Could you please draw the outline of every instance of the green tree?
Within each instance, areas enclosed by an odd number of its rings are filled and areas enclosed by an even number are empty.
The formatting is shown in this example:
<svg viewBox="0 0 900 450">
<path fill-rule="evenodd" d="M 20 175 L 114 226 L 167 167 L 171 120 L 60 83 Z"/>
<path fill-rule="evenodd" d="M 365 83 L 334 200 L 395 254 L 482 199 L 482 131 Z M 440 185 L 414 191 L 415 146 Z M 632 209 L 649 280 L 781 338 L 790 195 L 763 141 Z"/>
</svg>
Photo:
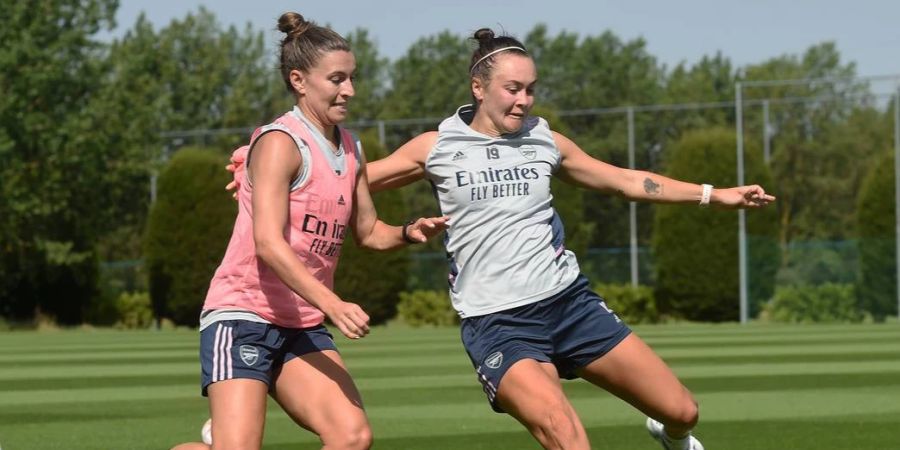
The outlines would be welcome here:
<svg viewBox="0 0 900 450">
<path fill-rule="evenodd" d="M 663 102 L 672 104 L 695 103 L 730 102 L 734 100 L 734 85 L 737 74 L 730 60 L 720 53 L 712 57 L 703 56 L 700 61 L 688 68 L 685 63 L 678 64 L 666 79 Z M 734 117 L 733 108 L 709 108 L 678 111 L 668 111 L 660 113 L 667 125 L 666 136 L 676 139 L 687 130 L 716 126 L 727 126 Z"/>
<path fill-rule="evenodd" d="M 104 46 L 94 36 L 102 29 L 111 29 L 118 4 L 115 0 L 76 1 L 58 0 L 38 2 L 5 2 L 0 30 L 0 82 L 0 169 L 0 271 L 3 275 L 0 285 L 0 313 L 18 320 L 30 320 L 36 312 L 53 316 L 61 323 L 80 323 L 84 309 L 96 291 L 96 258 L 92 244 L 97 236 L 110 229 L 119 211 L 120 187 L 131 182 L 126 150 L 114 146 L 104 146 L 96 131 L 103 126 L 91 115 L 85 113 L 103 80 L 106 68 L 103 58 Z"/>
<path fill-rule="evenodd" d="M 859 193 L 857 219 L 859 234 L 860 271 L 857 289 L 860 309 L 867 311 L 878 321 L 883 321 L 886 316 L 897 313 L 897 284 L 896 225 L 894 157 L 893 152 L 884 152 L 867 175 Z"/>
<path fill-rule="evenodd" d="M 409 270 L 409 261 L 408 250 L 404 249 L 388 252 L 377 252 L 358 247 L 353 240 L 352 233 L 348 233 L 343 247 L 335 276 L 335 292 L 344 300 L 359 304 L 370 317 L 370 322 L 375 325 L 383 323 L 396 316 L 400 292 L 405 291 Z M 379 218 L 388 224 L 399 225 L 408 220 L 402 192 L 394 190 L 379 193 L 373 197 Z M 361 136 L 367 160 L 372 160 L 384 157 L 387 153 L 378 143 L 374 135 L 370 133 Z"/>
<path fill-rule="evenodd" d="M 738 316 L 738 212 L 712 210 L 684 205 L 657 205 L 654 226 L 653 248 L 656 264 L 656 298 L 661 312 L 693 320 L 716 321 L 736 320 Z M 713 129 L 686 133 L 676 145 L 666 175 L 676 179 L 725 187 L 735 185 L 735 138 L 730 129 Z M 747 211 L 747 232 L 750 239 L 749 254 L 751 315 L 755 314 L 760 303 L 770 298 L 774 288 L 774 277 L 778 264 L 776 208 L 772 205 L 761 210 Z M 746 180 L 750 183 L 758 183 L 765 187 L 770 184 L 771 177 L 762 162 L 758 150 L 752 147 L 745 152 Z"/>
<path fill-rule="evenodd" d="M 856 112 L 863 101 L 856 99 L 867 92 L 866 84 L 856 81 L 839 82 L 812 82 L 801 85 L 785 85 L 744 88 L 744 98 L 749 101 L 765 98 L 774 99 L 770 112 L 770 126 L 773 131 L 771 164 L 778 194 L 782 244 L 800 240 L 835 240 L 852 238 L 853 227 L 847 227 L 855 209 L 855 196 L 865 168 L 869 164 L 872 150 L 865 148 L 866 121 L 852 116 L 866 113 Z M 843 62 L 835 44 L 827 42 L 812 46 L 801 55 L 784 55 L 745 68 L 740 78 L 744 80 L 786 80 L 829 78 L 849 79 L 856 75 L 855 64 Z M 758 107 L 747 111 L 746 136 L 762 136 L 762 123 Z M 791 100 L 798 97 L 814 97 L 821 100 L 802 102 Z"/>
<path fill-rule="evenodd" d="M 553 206 L 561 218 L 565 227 L 565 242 L 566 248 L 573 251 L 578 255 L 584 255 L 592 238 L 596 224 L 585 215 L 584 189 L 563 182 L 555 177 L 551 181 L 551 190 L 553 197 Z M 565 123 L 561 121 L 556 111 L 545 107 L 537 106 L 531 111 L 532 115 L 544 118 L 553 130 L 565 135 L 571 134 Z"/>
<path fill-rule="evenodd" d="M 390 67 L 388 59 L 380 56 L 375 42 L 373 42 L 367 30 L 359 28 L 346 35 L 355 56 L 357 69 L 354 79 L 354 86 L 355 94 L 353 98 L 350 116 L 351 121 L 372 120 L 376 118 L 381 114 Z"/>
<path fill-rule="evenodd" d="M 597 36 L 580 37 L 576 34 L 563 32 L 553 37 L 548 36 L 546 25 L 537 25 L 527 35 L 525 43 L 536 61 L 541 82 L 538 91 L 538 96 L 542 102 L 561 110 L 592 108 L 600 106 L 617 106 L 627 104 L 652 104 L 658 97 L 663 74 L 655 58 L 647 52 L 645 41 L 641 38 L 625 42 L 608 30 Z"/>
<path fill-rule="evenodd" d="M 103 259 L 110 261 L 140 259 L 140 236 L 145 224 L 150 187 L 148 182 L 151 172 L 160 170 L 160 162 L 183 145 L 208 145 L 226 151 L 245 141 L 247 132 L 204 134 L 204 130 L 247 128 L 266 122 L 290 106 L 290 98 L 265 46 L 262 33 L 247 26 L 240 32 L 234 26 L 224 29 L 207 9 L 201 8 L 156 31 L 143 14 L 123 36 L 112 43 L 107 60 L 108 68 L 104 81 L 85 113 L 101 124 L 97 139 L 104 139 L 101 145 L 126 149 L 132 157 L 118 162 L 140 176 L 131 185 L 120 183 L 112 192 L 132 200 L 119 202 L 134 208 L 109 222 L 118 228 L 103 236 L 98 244 Z"/>
<path fill-rule="evenodd" d="M 467 71 L 471 51 L 463 38 L 444 30 L 439 34 L 421 38 L 410 47 L 406 54 L 394 63 L 391 72 L 391 87 L 385 98 L 384 108 L 381 118 L 388 119 L 396 118 L 427 117 L 442 118 L 450 114 L 460 105 L 471 102 Z"/>
<path fill-rule="evenodd" d="M 157 201 L 151 209 L 144 238 L 145 260 L 149 275 L 150 294 L 155 316 L 171 318 L 177 324 L 192 325 L 196 322 L 214 271 L 221 261 L 233 227 L 237 206 L 228 193 L 221 189 L 231 178 L 223 169 L 226 159 L 209 149 L 190 148 L 178 151 L 160 175 Z"/>
<path fill-rule="evenodd" d="M 654 57 L 648 53 L 643 38 L 625 42 L 608 30 L 599 35 L 582 37 L 573 33 L 562 32 L 555 36 L 549 36 L 546 25 L 537 25 L 526 36 L 525 43 L 536 62 L 540 81 L 536 95 L 536 103 L 562 111 L 568 111 L 656 103 L 660 95 L 664 72 Z M 622 167 L 628 166 L 628 132 L 624 113 L 598 115 L 588 111 L 582 114 L 570 113 L 560 119 L 565 122 L 572 139 L 589 154 L 606 162 Z M 586 192 L 583 200 L 586 210 L 593 212 L 588 219 L 595 229 L 589 245 L 604 247 L 625 246 L 629 239 L 629 204 L 622 200 L 598 193 Z M 655 169 L 653 158 L 659 150 L 656 127 L 652 115 L 635 115 L 637 149 L 636 154 L 636 167 Z M 650 223 L 650 209 L 642 206 L 639 210 L 639 222 L 644 240 L 648 238 L 650 228 L 642 224 Z M 559 121 L 553 124 L 559 129 Z"/>
</svg>

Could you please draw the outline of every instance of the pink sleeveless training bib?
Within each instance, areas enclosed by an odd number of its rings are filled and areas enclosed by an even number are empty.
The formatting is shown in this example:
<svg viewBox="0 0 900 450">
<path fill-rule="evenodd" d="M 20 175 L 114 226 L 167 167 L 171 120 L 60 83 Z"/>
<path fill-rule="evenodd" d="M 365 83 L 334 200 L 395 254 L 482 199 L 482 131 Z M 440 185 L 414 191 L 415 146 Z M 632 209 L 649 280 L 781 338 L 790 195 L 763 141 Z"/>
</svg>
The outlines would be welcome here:
<svg viewBox="0 0 900 450">
<path fill-rule="evenodd" d="M 303 164 L 308 172 L 305 182 L 291 191 L 289 197 L 289 221 L 284 230 L 284 237 L 299 258 L 315 278 L 332 290 L 334 274 L 352 210 L 352 202 L 358 164 L 355 144 L 349 132 L 339 128 L 345 155 L 344 166 L 338 171 L 334 170 L 323 152 L 331 149 L 321 149 L 305 124 L 292 112 L 288 112 L 269 125 L 259 128 L 254 132 L 249 145 L 236 150 L 234 159 L 239 160 L 263 133 L 279 130 L 287 132 L 296 140 L 300 140 L 308 146 L 309 152 L 303 156 Z M 231 239 L 222 262 L 211 281 L 203 309 L 237 309 L 251 311 L 276 325 L 293 328 L 305 328 L 323 323 L 324 314 L 286 286 L 266 264 L 257 258 L 253 236 L 252 186 L 242 165 L 234 177 L 241 183 L 238 192 L 239 209 Z"/>
</svg>

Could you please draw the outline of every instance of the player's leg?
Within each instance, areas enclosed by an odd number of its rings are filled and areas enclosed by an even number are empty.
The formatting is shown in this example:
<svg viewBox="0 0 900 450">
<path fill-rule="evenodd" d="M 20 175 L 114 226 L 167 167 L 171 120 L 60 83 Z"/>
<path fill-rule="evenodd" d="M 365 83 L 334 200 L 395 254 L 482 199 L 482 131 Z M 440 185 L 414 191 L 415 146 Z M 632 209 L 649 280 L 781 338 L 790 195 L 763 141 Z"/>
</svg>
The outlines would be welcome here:
<svg viewBox="0 0 900 450">
<path fill-rule="evenodd" d="M 212 447 L 203 443 L 195 442 L 188 443 L 183 443 L 171 448 L 170 450 L 208 450 Z"/>
<path fill-rule="evenodd" d="M 590 447 L 585 430 L 576 412 L 564 394 L 556 369 L 551 363 L 541 363 L 531 359 L 522 359 L 517 362 L 504 374 L 499 386 L 496 403 L 501 409 L 514 417 L 525 426 L 545 449 L 581 449 L 588 450 Z"/>
<path fill-rule="evenodd" d="M 323 449 L 334 450 L 366 450 L 372 445 L 372 433 L 365 413 L 360 395 L 343 361 L 335 349 L 330 334 L 322 327 L 316 330 L 299 335 L 293 351 L 293 357 L 284 363 L 276 377 L 271 395 L 295 422 L 317 434 L 323 443 Z"/>
<path fill-rule="evenodd" d="M 461 326 L 461 338 L 491 404 L 495 411 L 509 413 L 527 428 L 541 445 L 548 449 L 589 449 L 589 444 L 581 422 L 562 390 L 557 370 L 551 362 L 553 347 L 549 339 L 548 326 L 546 315 L 551 299 L 505 311 L 464 319 Z"/>
<path fill-rule="evenodd" d="M 209 397 L 213 440 L 212 449 L 257 449 L 261 447 L 265 418 L 267 394 L 270 381 L 273 355 L 270 350 L 278 347 L 283 340 L 277 328 L 271 325 L 241 320 L 230 320 L 214 323 L 201 332 L 201 346 L 202 385 L 203 393 Z M 211 448 L 202 443 L 190 443 L 175 448 L 182 450 Z"/>
<path fill-rule="evenodd" d="M 626 401 L 663 425 L 665 436 L 654 436 L 658 438 L 672 438 L 669 440 L 691 439 L 688 435 L 699 419 L 699 412 L 697 404 L 690 392 L 684 387 L 666 364 L 636 335 L 630 334 L 606 354 L 578 370 L 578 374 L 590 382 L 603 388 Z"/>
<path fill-rule="evenodd" d="M 267 385 L 261 381 L 249 379 L 234 379 L 215 383 L 209 386 L 208 391 L 210 402 L 210 415 L 212 419 L 212 434 L 215 438 L 212 446 L 197 442 L 187 443 L 176 446 L 171 450 L 200 450 L 257 449 L 261 448 L 266 409 Z"/>
<path fill-rule="evenodd" d="M 234 379 L 215 383 L 209 386 L 208 391 L 210 402 L 210 410 L 212 422 L 213 450 L 238 449 L 257 449 L 261 448 L 264 427 L 268 386 L 259 380 L 247 379 Z"/>
<path fill-rule="evenodd" d="M 608 308 L 604 300 L 591 290 L 586 278 L 580 277 L 567 292 L 567 297 L 557 303 L 558 326 L 554 331 L 554 344 L 558 351 L 559 370 L 564 377 L 579 376 L 625 400 L 649 416 L 663 423 L 667 433 L 677 438 L 684 437 L 698 421 L 697 405 L 690 393 L 679 381 L 665 363 Z"/>
</svg>

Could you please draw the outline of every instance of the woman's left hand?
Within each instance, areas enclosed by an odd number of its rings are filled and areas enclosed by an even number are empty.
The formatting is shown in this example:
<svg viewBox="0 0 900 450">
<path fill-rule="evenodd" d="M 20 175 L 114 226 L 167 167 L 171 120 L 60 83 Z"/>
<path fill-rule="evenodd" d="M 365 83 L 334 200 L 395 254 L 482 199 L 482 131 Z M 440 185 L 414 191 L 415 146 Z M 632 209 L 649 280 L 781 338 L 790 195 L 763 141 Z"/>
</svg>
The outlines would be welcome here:
<svg viewBox="0 0 900 450">
<path fill-rule="evenodd" d="M 447 216 L 440 217 L 420 218 L 414 221 L 412 224 L 408 225 L 406 231 L 408 238 L 414 241 L 424 243 L 429 239 L 439 234 L 448 228 L 448 221 L 451 219 Z"/>
<path fill-rule="evenodd" d="M 749 185 L 723 189 L 714 189 L 711 203 L 728 208 L 744 209 L 745 208 L 756 208 L 764 206 L 776 200 L 776 197 L 765 193 L 764 189 L 758 185 Z"/>
</svg>

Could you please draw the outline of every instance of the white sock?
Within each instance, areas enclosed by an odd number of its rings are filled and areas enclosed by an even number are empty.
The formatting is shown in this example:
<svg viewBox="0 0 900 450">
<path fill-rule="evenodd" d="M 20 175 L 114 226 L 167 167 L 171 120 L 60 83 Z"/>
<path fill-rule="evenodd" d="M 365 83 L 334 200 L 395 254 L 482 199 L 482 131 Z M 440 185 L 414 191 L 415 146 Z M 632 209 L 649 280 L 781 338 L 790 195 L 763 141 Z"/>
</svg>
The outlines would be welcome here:
<svg viewBox="0 0 900 450">
<path fill-rule="evenodd" d="M 663 431 L 663 437 L 668 447 L 672 450 L 690 450 L 690 432 L 681 438 L 673 438 Z"/>
</svg>

